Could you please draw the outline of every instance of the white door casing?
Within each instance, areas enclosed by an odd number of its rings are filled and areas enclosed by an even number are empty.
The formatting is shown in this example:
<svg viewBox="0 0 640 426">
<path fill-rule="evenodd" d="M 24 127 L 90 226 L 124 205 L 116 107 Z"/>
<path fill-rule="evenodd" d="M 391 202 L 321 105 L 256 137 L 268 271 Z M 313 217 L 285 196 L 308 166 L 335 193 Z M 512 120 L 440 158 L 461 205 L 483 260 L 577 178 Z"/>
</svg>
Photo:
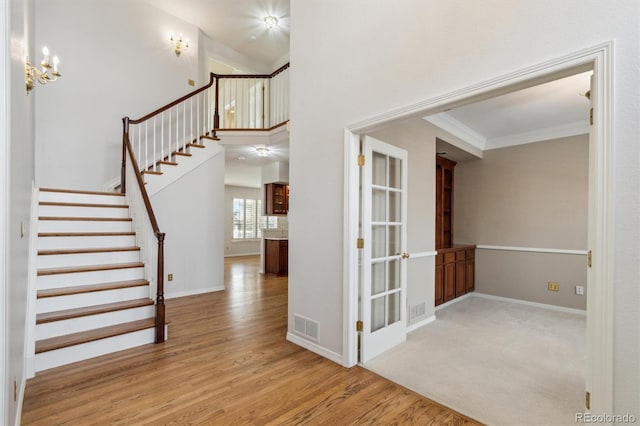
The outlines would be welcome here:
<svg viewBox="0 0 640 426">
<path fill-rule="evenodd" d="M 486 99 L 589 70 L 594 70 L 591 91 L 594 110 L 594 123 L 590 137 L 589 204 L 589 248 L 592 252 L 592 266 L 588 274 L 587 327 L 587 347 L 586 386 L 591 395 L 591 412 L 611 413 L 613 406 L 613 274 L 614 270 L 612 185 L 613 181 L 613 73 L 614 63 L 613 56 L 614 44 L 612 40 L 506 74 L 472 85 L 349 124 L 345 128 L 345 230 L 344 303 L 343 366 L 350 367 L 357 364 L 357 351 L 358 337 L 354 323 L 359 308 L 357 266 L 357 250 L 353 240 L 358 237 L 359 197 L 359 179 L 355 160 L 358 150 L 357 137 L 394 122 L 413 117 L 422 117 L 442 112 L 448 109 Z"/>
<path fill-rule="evenodd" d="M 367 136 L 364 138 L 363 153 L 365 161 L 362 177 L 362 228 L 364 243 L 362 268 L 361 315 L 363 330 L 361 337 L 361 363 L 365 363 L 372 358 L 406 340 L 406 267 L 407 177 L 407 151 Z"/>
</svg>

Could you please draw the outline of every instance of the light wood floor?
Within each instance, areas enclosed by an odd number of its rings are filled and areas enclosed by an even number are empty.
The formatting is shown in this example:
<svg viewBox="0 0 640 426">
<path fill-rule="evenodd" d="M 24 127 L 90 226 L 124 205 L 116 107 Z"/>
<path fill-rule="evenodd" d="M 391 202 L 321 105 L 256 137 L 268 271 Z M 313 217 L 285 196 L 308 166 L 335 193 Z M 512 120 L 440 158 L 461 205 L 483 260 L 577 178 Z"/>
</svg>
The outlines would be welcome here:
<svg viewBox="0 0 640 426">
<path fill-rule="evenodd" d="M 287 277 L 261 276 L 257 257 L 228 258 L 225 262 L 226 291 L 168 300 L 169 338 L 164 344 L 148 345 L 42 372 L 27 382 L 21 424 L 49 425 L 174 424 L 318 424 L 329 425 L 362 424 L 474 425 L 478 423 L 359 367 L 346 369 L 285 340 L 287 328 Z"/>
</svg>

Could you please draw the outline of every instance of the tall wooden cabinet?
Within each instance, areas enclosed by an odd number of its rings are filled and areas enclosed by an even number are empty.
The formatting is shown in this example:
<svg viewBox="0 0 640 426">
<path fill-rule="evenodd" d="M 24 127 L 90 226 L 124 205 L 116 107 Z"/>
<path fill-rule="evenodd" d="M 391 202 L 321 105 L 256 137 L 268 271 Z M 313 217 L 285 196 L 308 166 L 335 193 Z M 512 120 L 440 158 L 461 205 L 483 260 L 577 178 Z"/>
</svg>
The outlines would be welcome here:
<svg viewBox="0 0 640 426">
<path fill-rule="evenodd" d="M 289 190 L 289 185 L 286 183 L 269 183 L 264 185 L 265 187 L 265 193 L 266 215 L 286 215 L 288 212 Z"/>
<path fill-rule="evenodd" d="M 437 156 L 436 161 L 436 249 L 449 248 L 453 246 L 453 197 L 454 169 L 456 162 Z"/>
<path fill-rule="evenodd" d="M 475 245 L 454 245 L 454 224 L 453 220 L 454 204 L 454 169 L 456 162 L 437 156 L 436 161 L 436 229 L 435 244 L 437 252 L 435 267 L 435 305 L 439 305 L 474 290 L 475 272 Z"/>
</svg>

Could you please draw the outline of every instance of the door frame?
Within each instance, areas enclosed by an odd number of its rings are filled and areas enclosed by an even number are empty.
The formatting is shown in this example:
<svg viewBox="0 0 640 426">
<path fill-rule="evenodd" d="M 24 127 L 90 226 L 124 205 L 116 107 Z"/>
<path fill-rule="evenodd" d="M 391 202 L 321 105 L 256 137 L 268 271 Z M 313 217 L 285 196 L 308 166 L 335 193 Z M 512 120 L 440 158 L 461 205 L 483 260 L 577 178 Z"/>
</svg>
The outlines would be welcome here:
<svg viewBox="0 0 640 426">
<path fill-rule="evenodd" d="M 359 172 L 357 164 L 357 156 L 359 152 L 359 135 L 368 133 L 397 121 L 414 117 L 422 117 L 583 72 L 592 70 L 594 74 L 595 90 L 598 94 L 594 104 L 594 125 L 597 140 L 589 145 L 597 147 L 590 155 L 590 163 L 594 165 L 594 185 L 589 186 L 589 197 L 595 201 L 589 211 L 590 223 L 588 232 L 592 236 L 593 268 L 589 270 L 590 280 L 589 296 L 587 306 L 587 338 L 586 387 L 591 395 L 591 412 L 612 412 L 613 404 L 613 265 L 614 264 L 612 187 L 613 183 L 613 56 L 614 44 L 613 40 L 451 92 L 346 125 L 344 132 L 344 238 L 343 293 L 343 343 L 342 366 L 349 367 L 356 366 L 358 333 L 355 327 L 358 311 L 358 250 L 355 243 L 358 235 L 359 200 Z"/>
</svg>

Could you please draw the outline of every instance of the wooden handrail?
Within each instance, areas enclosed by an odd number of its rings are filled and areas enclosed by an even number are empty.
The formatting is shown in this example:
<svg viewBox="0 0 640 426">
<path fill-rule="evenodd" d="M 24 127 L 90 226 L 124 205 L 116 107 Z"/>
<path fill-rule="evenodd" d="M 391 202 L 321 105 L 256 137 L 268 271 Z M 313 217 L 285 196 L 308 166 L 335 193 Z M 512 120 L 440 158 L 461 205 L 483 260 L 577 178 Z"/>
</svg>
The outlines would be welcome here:
<svg viewBox="0 0 640 426">
<path fill-rule="evenodd" d="M 212 86 L 216 75 L 214 73 L 210 73 L 210 81 L 204 86 L 191 92 L 184 96 L 154 111 L 138 119 L 130 119 L 129 122 L 131 124 L 138 124 L 143 122 L 165 111 L 197 94 L 202 92 Z"/>
<path fill-rule="evenodd" d="M 272 73 L 270 74 L 218 74 L 212 73 L 215 78 L 222 78 L 247 79 L 256 78 L 254 79 L 261 78 L 272 78 L 285 70 L 290 67 L 290 63 L 286 63 L 286 64 L 282 66 Z"/>
<path fill-rule="evenodd" d="M 131 121 L 127 116 L 123 120 L 123 148 L 121 193 L 124 193 L 126 186 L 126 160 L 127 152 L 130 159 L 148 216 L 152 228 L 158 242 L 156 288 L 155 319 L 155 343 L 160 343 L 165 341 L 165 314 L 164 291 L 164 242 L 166 234 L 160 231 L 148 194 L 129 139 L 129 125 Z"/>
</svg>

